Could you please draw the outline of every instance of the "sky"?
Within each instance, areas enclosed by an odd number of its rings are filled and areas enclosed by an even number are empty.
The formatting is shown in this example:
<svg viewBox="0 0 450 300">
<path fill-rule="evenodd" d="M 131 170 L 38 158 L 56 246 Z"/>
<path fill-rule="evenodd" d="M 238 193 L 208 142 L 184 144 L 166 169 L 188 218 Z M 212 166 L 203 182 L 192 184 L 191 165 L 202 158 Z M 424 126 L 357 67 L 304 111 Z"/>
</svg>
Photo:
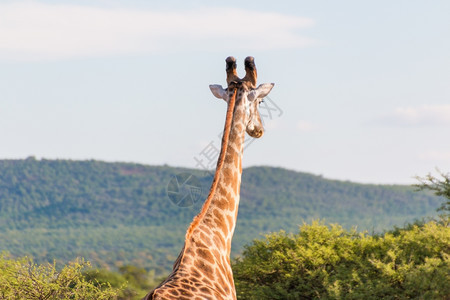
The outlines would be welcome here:
<svg viewBox="0 0 450 300">
<path fill-rule="evenodd" d="M 232 55 L 238 60 L 238 74 L 244 75 L 243 60 L 249 55 L 255 57 L 259 83 L 272 82 L 276 85 L 260 109 L 267 130 L 260 140 L 247 140 L 244 155 L 244 167 L 267 165 L 320 175 L 327 178 L 377 184 L 409 184 L 418 182 L 414 177 L 436 172 L 436 167 L 445 173 L 450 171 L 450 1 L 226 1 L 86 1 L 4 1 L 0 3 L 0 159 L 18 159 L 34 156 L 38 159 L 87 159 L 202 168 L 215 165 L 211 155 L 220 144 L 219 135 L 223 128 L 226 105 L 211 94 L 208 84 L 225 84 L 225 57 Z"/>
</svg>

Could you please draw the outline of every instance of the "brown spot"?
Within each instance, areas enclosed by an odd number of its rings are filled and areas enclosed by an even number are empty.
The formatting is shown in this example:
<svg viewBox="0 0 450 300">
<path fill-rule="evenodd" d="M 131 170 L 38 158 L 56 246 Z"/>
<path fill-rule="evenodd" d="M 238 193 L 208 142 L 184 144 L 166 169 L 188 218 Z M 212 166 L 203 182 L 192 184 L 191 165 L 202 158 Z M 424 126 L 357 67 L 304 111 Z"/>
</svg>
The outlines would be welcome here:
<svg viewBox="0 0 450 300">
<path fill-rule="evenodd" d="M 225 293 L 222 287 L 223 286 L 221 286 L 216 283 L 214 283 L 214 288 L 220 292 L 220 293 L 224 294 Z"/>
<path fill-rule="evenodd" d="M 169 289 L 168 292 L 173 295 L 176 296 L 180 295 L 179 294 L 177 290 Z"/>
<path fill-rule="evenodd" d="M 229 272 L 226 274 L 228 278 L 228 280 L 231 284 L 232 282 L 233 284 L 233 277 L 231 272 Z"/>
<path fill-rule="evenodd" d="M 175 288 L 175 285 L 171 284 L 172 283 L 169 283 L 165 284 L 165 287 L 169 287 L 170 289 L 170 287 Z"/>
<path fill-rule="evenodd" d="M 202 273 L 201 275 L 197 270 L 193 269 L 192 271 L 191 269 L 191 275 L 197 278 L 201 278 L 202 277 Z"/>
<path fill-rule="evenodd" d="M 209 250 L 201 249 L 197 249 L 197 251 L 196 252 L 199 257 L 208 261 L 209 263 L 214 264 L 214 259 Z"/>
<path fill-rule="evenodd" d="M 218 220 L 220 224 L 217 224 L 220 226 L 225 223 L 225 220 L 222 212 L 217 209 L 216 208 L 213 212 L 216 219 L 218 219 Z"/>
<path fill-rule="evenodd" d="M 216 249 L 213 250 L 213 255 L 217 258 L 221 257 L 220 256 L 220 252 Z"/>
<path fill-rule="evenodd" d="M 232 169 L 228 167 L 224 167 L 222 171 L 223 179 L 226 186 L 230 186 L 234 179 L 233 177 L 233 173 Z"/>
<path fill-rule="evenodd" d="M 197 240 L 196 242 L 196 246 L 199 248 L 208 248 L 206 244 L 202 242 L 204 241 L 201 240 Z"/>
<path fill-rule="evenodd" d="M 184 255 L 183 258 L 183 263 L 185 264 L 189 264 L 191 261 L 191 257 L 188 255 Z"/>
<path fill-rule="evenodd" d="M 225 285 L 226 287 L 225 282 L 222 277 L 219 277 L 217 281 L 219 282 L 220 286 L 225 287 Z"/>
<path fill-rule="evenodd" d="M 226 284 L 224 279 L 222 275 L 220 274 L 219 274 L 217 280 L 221 286 L 225 286 Z"/>
<path fill-rule="evenodd" d="M 231 227 L 229 228 L 227 223 L 224 221 L 222 227 L 222 229 L 225 235 L 228 235 L 229 231 L 230 233 Z"/>
<path fill-rule="evenodd" d="M 232 165 L 234 161 L 234 157 L 230 155 L 227 154 L 225 158 L 225 164 L 227 164 Z"/>
<path fill-rule="evenodd" d="M 236 109 L 234 115 L 234 120 L 241 120 L 241 118 L 242 120 L 243 110 Z M 237 125 L 242 123 L 238 122 L 233 124 L 236 129 L 236 125 Z M 240 129 L 237 133 L 242 132 L 242 129 Z"/>
<path fill-rule="evenodd" d="M 232 216 L 227 215 L 228 224 L 232 225 L 234 222 L 234 220 Z"/>
<path fill-rule="evenodd" d="M 230 132 L 230 136 L 229 139 L 232 140 L 237 140 L 237 134 L 235 130 L 233 130 Z M 230 162 L 230 158 L 227 159 L 228 156 L 229 158 L 229 156 L 228 152 L 225 158 L 225 162 L 228 163 Z M 226 149 L 230 149 L 232 147 L 230 146 Z"/>
<path fill-rule="evenodd" d="M 234 126 L 234 130 L 237 135 L 244 130 L 244 127 L 242 123 L 236 123 Z M 242 114 L 242 113 L 240 110 L 237 114 L 239 114 L 239 118 Z"/>
<path fill-rule="evenodd" d="M 218 193 L 226 198 L 229 198 L 230 197 L 230 193 L 227 190 L 225 186 L 221 185 L 218 188 Z"/>
<path fill-rule="evenodd" d="M 211 246 L 212 246 L 211 240 L 209 239 L 204 232 L 200 232 L 200 239 L 205 242 L 208 248 Z"/>
<path fill-rule="evenodd" d="M 221 223 L 219 219 L 215 218 L 214 221 L 216 225 L 215 227 L 218 228 L 222 229 L 223 224 Z"/>
<path fill-rule="evenodd" d="M 234 211 L 235 209 L 235 197 L 230 197 L 228 200 L 229 209 L 227 210 L 231 211 Z"/>
<path fill-rule="evenodd" d="M 229 294 L 230 293 L 230 289 L 228 285 L 224 285 L 224 289 L 226 294 Z"/>
<path fill-rule="evenodd" d="M 211 290 L 209 288 L 205 287 L 201 287 L 200 290 L 202 292 L 207 294 L 211 294 Z"/>
<path fill-rule="evenodd" d="M 180 292 L 182 296 L 191 297 L 195 296 L 188 290 L 182 289 L 181 288 Z M 182 299 L 181 297 L 180 299 Z M 188 297 L 187 299 L 189 299 Z"/>
<path fill-rule="evenodd" d="M 235 161 L 239 160 L 238 159 L 238 154 L 234 148 L 230 146 L 227 149 L 227 154 L 225 158 L 225 163 L 232 165 L 234 165 Z"/>
<path fill-rule="evenodd" d="M 195 260 L 195 261 L 194 265 L 204 274 L 213 274 L 213 270 L 211 266 L 206 264 L 205 263 L 204 261 L 200 260 Z"/>
<path fill-rule="evenodd" d="M 187 290 L 189 290 L 193 292 L 196 292 L 197 290 L 197 288 L 193 286 L 184 284 L 182 284 L 182 287 Z"/>
<path fill-rule="evenodd" d="M 222 278 L 222 282 L 223 280 L 222 274 L 226 274 L 227 273 L 223 264 L 218 264 L 219 269 L 220 273 L 219 271 L 218 276 L 220 278 Z"/>
<path fill-rule="evenodd" d="M 211 231 L 209 227 L 205 225 L 204 226 L 203 224 L 198 227 L 198 228 L 208 236 L 210 236 L 212 232 Z"/>
<path fill-rule="evenodd" d="M 224 238 L 220 235 L 216 234 L 214 237 L 214 241 L 217 246 L 221 249 L 224 249 L 226 245 L 225 244 Z"/>
<path fill-rule="evenodd" d="M 203 223 L 207 225 L 207 226 L 211 226 L 212 224 L 212 219 L 206 216 L 203 218 Z"/>
<path fill-rule="evenodd" d="M 213 285 L 212 284 L 212 282 L 206 277 L 205 277 L 201 279 L 204 284 L 204 285 L 209 286 Z"/>
<path fill-rule="evenodd" d="M 216 204 L 219 209 L 224 210 L 228 209 L 228 202 L 225 198 L 221 198 L 217 200 Z"/>
</svg>

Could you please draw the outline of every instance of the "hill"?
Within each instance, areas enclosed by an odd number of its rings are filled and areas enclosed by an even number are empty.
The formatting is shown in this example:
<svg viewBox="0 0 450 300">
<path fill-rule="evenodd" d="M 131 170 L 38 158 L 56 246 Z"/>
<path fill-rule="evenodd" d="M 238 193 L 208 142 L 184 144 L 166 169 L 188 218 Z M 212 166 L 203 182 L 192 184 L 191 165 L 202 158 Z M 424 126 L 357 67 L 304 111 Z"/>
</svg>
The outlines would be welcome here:
<svg viewBox="0 0 450 300">
<path fill-rule="evenodd" d="M 37 160 L 32 157 L 24 160 L 0 160 L 0 251 L 6 250 L 17 256 L 32 255 L 36 261 L 68 261 L 77 256 L 83 256 L 100 266 L 109 267 L 119 266 L 130 263 L 154 269 L 160 274 L 169 270 L 181 247 L 186 228 L 200 209 L 212 179 L 211 174 L 202 171 L 164 166 L 149 166 L 127 163 L 109 163 L 98 161 Z M 415 192 L 407 186 L 367 185 L 325 179 L 321 177 L 272 167 L 252 167 L 244 170 L 242 178 L 241 202 L 232 253 L 238 254 L 243 245 L 265 233 L 283 230 L 295 232 L 303 221 L 320 218 L 332 223 L 337 222 L 348 228 L 356 224 L 359 230 L 380 231 L 426 216 L 434 215 L 442 199 L 423 192 Z M 192 174 L 202 189 L 193 205 L 186 207 L 177 206 L 169 199 L 167 190 L 173 188 L 170 184 L 172 177 L 179 173 Z"/>
</svg>

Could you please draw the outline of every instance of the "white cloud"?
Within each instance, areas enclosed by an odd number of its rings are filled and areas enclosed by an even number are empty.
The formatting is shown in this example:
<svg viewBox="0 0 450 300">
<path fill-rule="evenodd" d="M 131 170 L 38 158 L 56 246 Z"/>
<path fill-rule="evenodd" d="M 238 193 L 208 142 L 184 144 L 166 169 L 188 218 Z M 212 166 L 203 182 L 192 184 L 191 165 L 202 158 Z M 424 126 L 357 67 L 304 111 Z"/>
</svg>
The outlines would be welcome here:
<svg viewBox="0 0 450 300">
<path fill-rule="evenodd" d="M 450 107 L 449 103 L 444 105 L 425 105 L 414 107 L 401 107 L 397 108 L 394 112 L 386 116 L 381 121 L 386 122 L 391 125 L 404 125 L 408 126 L 413 125 L 426 125 L 430 126 L 441 125 L 450 125 Z"/>
<path fill-rule="evenodd" d="M 0 60 L 47 60 L 102 55 L 113 55 L 143 53 L 152 53 L 164 51 L 193 50 L 237 50 L 297 48 L 313 45 L 315 41 L 297 34 L 298 29 L 313 26 L 314 22 L 310 19 L 268 12 L 257 12 L 248 10 L 228 8 L 209 8 L 181 11 L 142 11 L 126 9 L 112 9 L 64 4 L 54 5 L 35 2 L 13 2 L 0 4 Z"/>
</svg>

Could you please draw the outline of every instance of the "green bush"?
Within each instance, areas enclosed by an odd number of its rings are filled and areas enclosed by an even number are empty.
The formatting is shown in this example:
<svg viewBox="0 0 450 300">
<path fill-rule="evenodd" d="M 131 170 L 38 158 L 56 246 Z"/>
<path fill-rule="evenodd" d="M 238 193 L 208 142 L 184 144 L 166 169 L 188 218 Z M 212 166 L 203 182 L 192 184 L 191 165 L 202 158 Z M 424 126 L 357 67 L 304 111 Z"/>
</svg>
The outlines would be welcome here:
<svg viewBox="0 0 450 300">
<path fill-rule="evenodd" d="M 348 231 L 337 225 L 327 226 L 315 220 L 311 225 L 303 224 L 298 234 L 288 234 L 281 232 L 268 235 L 262 240 L 256 240 L 244 249 L 243 256 L 235 261 L 233 268 L 236 286 L 239 299 L 409 299 L 448 299 L 450 295 L 450 228 L 431 221 L 421 226 L 413 226 L 408 230 L 398 230 L 396 234 L 386 233 L 380 236 L 372 236 L 352 230 Z"/>
<path fill-rule="evenodd" d="M 82 273 L 83 269 L 90 266 L 89 262 L 80 259 L 69 263 L 63 267 L 61 271 L 57 271 L 55 264 L 47 264 L 37 265 L 31 259 L 26 257 L 18 259 L 14 259 L 5 254 L 0 254 L 0 299 L 32 300 L 71 299 L 96 299 L 101 300 L 112 299 L 116 299 L 118 291 L 108 284 L 96 285 L 86 280 Z"/>
<path fill-rule="evenodd" d="M 139 267 L 130 265 L 126 265 L 119 268 L 118 272 L 102 269 L 92 269 L 85 272 L 83 274 L 87 280 L 98 286 L 110 285 L 110 286 L 119 290 L 117 300 L 135 300 L 142 299 L 148 292 L 152 288 L 160 282 L 155 280 L 154 275 L 154 269 L 147 273 L 146 269 Z"/>
</svg>

